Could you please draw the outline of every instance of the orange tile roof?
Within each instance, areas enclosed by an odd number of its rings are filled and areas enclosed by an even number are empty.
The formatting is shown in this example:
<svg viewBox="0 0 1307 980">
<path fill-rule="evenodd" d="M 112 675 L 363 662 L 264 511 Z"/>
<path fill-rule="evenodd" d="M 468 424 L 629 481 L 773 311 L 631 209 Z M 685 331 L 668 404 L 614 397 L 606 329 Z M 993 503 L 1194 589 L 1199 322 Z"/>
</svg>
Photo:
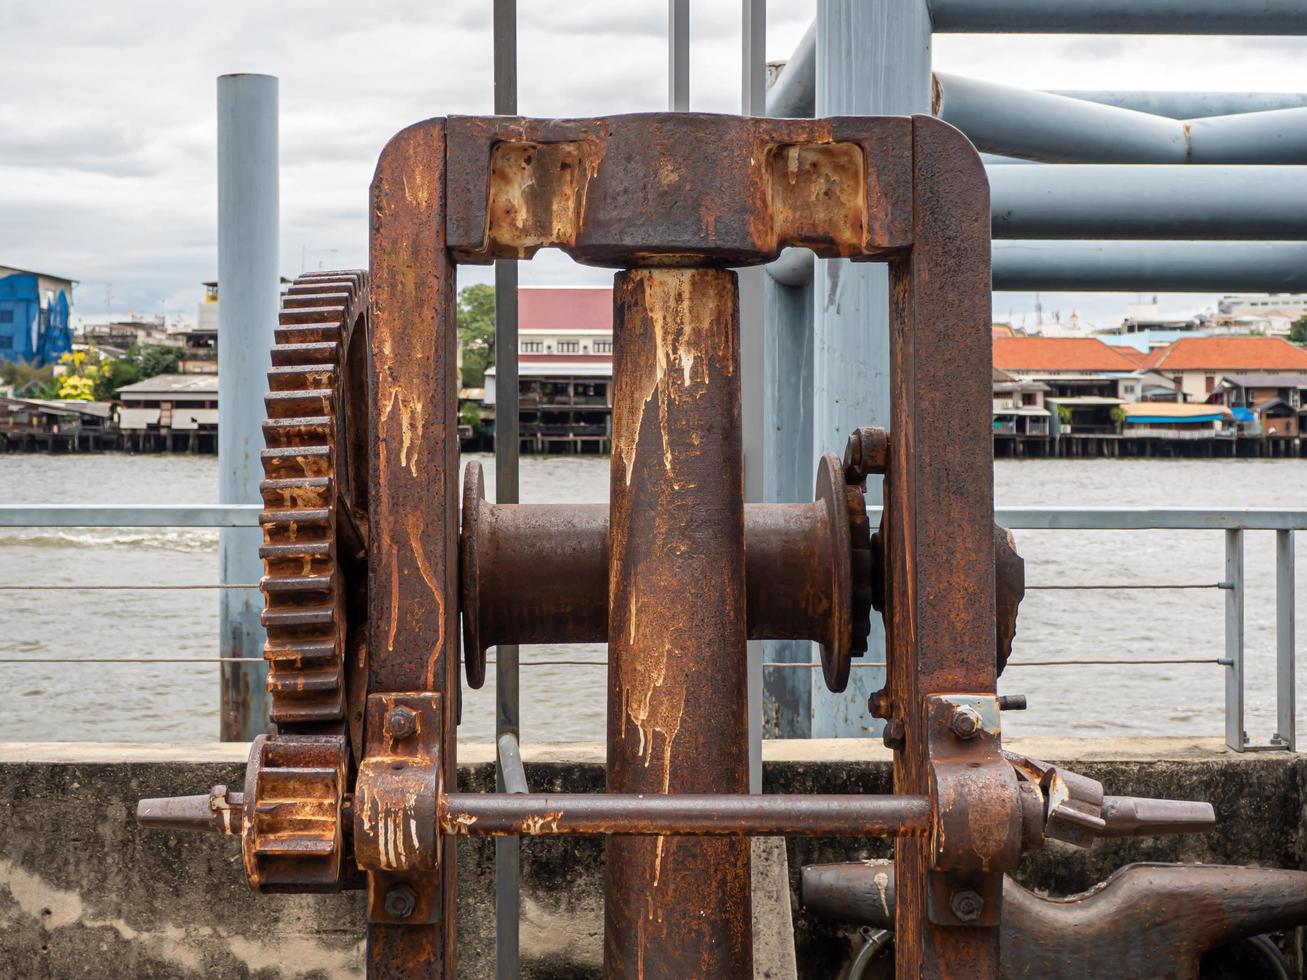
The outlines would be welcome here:
<svg viewBox="0 0 1307 980">
<path fill-rule="evenodd" d="M 1053 371 L 1068 371 L 1091 372 L 1099 371 L 1130 372 L 1138 368 L 1136 362 L 1112 347 L 1095 338 L 995 337 L 993 341 L 993 364 L 1001 369 L 1012 372 Z"/>
<path fill-rule="evenodd" d="M 1166 347 L 1152 353 L 1148 366 L 1165 371 L 1202 370 L 1217 371 L 1307 371 L 1307 349 L 1300 348 L 1279 337 L 1207 337 L 1203 338 L 1183 338 Z"/>
</svg>

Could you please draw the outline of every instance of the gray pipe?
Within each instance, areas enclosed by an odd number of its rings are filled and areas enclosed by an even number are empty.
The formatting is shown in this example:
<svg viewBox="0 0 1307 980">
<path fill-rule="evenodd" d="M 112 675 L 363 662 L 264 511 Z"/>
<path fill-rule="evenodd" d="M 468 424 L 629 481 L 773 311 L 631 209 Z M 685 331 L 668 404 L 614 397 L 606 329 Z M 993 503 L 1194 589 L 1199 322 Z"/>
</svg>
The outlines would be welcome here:
<svg viewBox="0 0 1307 980">
<path fill-rule="evenodd" d="M 1267 164 L 1307 164 L 1307 108 L 1292 108 L 1183 121 L 1118 107 L 942 73 L 935 74 L 935 113 L 964 132 L 979 149 L 987 153 L 1052 163 Z"/>
<path fill-rule="evenodd" d="M 1137 90 L 1052 90 L 1051 94 L 1119 107 L 1176 119 L 1193 119 L 1282 109 L 1307 107 L 1307 93 L 1222 92 L 1145 91 Z"/>
<path fill-rule="evenodd" d="M 1092 34 L 1242 35 L 1307 35 L 1307 4 L 1301 0 L 929 0 L 935 33 L 1069 33 Z"/>
<path fill-rule="evenodd" d="M 766 115 L 770 117 L 804 118 L 813 116 L 815 109 L 816 21 L 808 28 L 786 64 L 766 94 Z"/>
<path fill-rule="evenodd" d="M 1006 240 L 992 243 L 992 289 L 1020 291 L 1049 290 L 1084 291 L 1246 292 L 1307 292 L 1307 242 L 1093 241 Z M 799 285 L 812 281 L 813 254 L 807 249 L 789 249 L 767 270 L 787 285 Z"/>
<path fill-rule="evenodd" d="M 1278 166 L 1204 167 L 1152 165 L 1130 166 L 1073 165 L 1056 166 L 1032 165 L 995 166 L 987 171 L 991 188 L 993 238 L 1043 239 L 1234 240 L 1307 240 L 1307 168 Z"/>
</svg>

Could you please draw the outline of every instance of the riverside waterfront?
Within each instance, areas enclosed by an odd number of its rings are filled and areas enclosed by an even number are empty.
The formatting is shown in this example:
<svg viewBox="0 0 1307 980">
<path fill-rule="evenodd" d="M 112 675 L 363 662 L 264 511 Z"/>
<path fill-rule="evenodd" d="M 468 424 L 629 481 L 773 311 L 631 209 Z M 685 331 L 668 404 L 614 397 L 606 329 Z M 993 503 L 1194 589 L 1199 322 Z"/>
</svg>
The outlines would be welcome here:
<svg viewBox="0 0 1307 980">
<path fill-rule="evenodd" d="M 1223 729 L 1222 669 L 1209 664 L 1022 666 L 1023 661 L 1214 659 L 1223 655 L 1223 591 L 1210 588 L 1161 591 L 1030 591 L 1023 606 L 1012 664 L 1000 682 L 1001 692 L 1028 694 L 1031 708 L 1004 721 L 1013 735 L 1219 735 Z M 153 667 L 116 664 L 0 663 L 0 740 L 211 740 L 217 732 L 217 663 L 163 664 Z M 24 591 L 0 590 L 0 659 L 85 658 L 208 658 L 217 656 L 217 594 L 215 590 Z M 994 467 L 999 505 L 1307 507 L 1307 468 L 1298 460 L 998 460 Z M 216 582 L 216 531 L 185 529 L 63 529 L 0 529 L 0 585 L 202 585 Z M 1223 534 L 1209 531 L 1020 531 L 1017 535 L 1029 585 L 1181 583 L 1214 585 L 1223 576 Z M 9 503 L 207 503 L 216 500 L 217 466 L 213 457 L 107 455 L 89 456 L 10 455 L 0 460 L 0 492 Z M 523 738 L 536 741 L 603 740 L 606 673 L 602 666 L 526 666 L 551 659 L 602 663 L 603 646 L 522 647 Z M 1246 558 L 1249 733 L 1255 740 L 1269 735 L 1274 717 L 1274 535 L 1249 531 Z M 521 491 L 525 502 L 604 502 L 607 498 L 608 458 L 532 456 L 521 459 Z M 489 741 L 494 725 L 493 666 L 482 691 L 465 691 L 461 738 Z M 482 461 L 493 495 L 493 459 L 476 455 Z M 1307 592 L 1307 573 L 1298 574 L 1299 609 Z M 1307 689 L 1300 670 L 1300 704 Z"/>
</svg>

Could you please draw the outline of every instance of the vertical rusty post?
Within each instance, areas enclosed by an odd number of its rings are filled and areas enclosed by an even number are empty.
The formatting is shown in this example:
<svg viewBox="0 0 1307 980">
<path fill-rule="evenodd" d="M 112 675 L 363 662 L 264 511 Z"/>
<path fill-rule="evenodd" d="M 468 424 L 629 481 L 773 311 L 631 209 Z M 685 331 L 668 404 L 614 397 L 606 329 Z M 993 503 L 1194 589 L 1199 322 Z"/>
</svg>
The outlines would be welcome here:
<svg viewBox="0 0 1307 980">
<path fill-rule="evenodd" d="M 637 269 L 616 274 L 614 297 L 614 388 L 609 587 L 608 791 L 616 793 L 748 793 L 746 632 L 737 278 L 731 271 L 705 269 Z M 610 978 L 752 978 L 749 839 L 609 837 L 605 885 L 605 975 Z"/>
<path fill-rule="evenodd" d="M 992 694 L 996 684 L 990 384 L 989 198 L 983 169 L 976 152 L 959 132 L 927 116 L 913 118 L 913 242 L 910 252 L 891 265 L 891 450 L 887 480 L 888 660 L 893 717 L 903 721 L 907 739 L 895 756 L 894 789 L 898 795 L 929 792 L 931 761 L 926 737 L 925 698 L 944 693 Z M 985 980 L 998 976 L 999 928 L 936 924 L 929 913 L 930 887 L 947 888 L 947 876 L 930 870 L 930 844 L 917 838 L 897 840 L 896 970 L 899 977 L 963 977 Z M 993 872 L 996 902 L 999 875 Z"/>
<path fill-rule="evenodd" d="M 393 138 L 381 155 L 372 186 L 370 258 L 369 483 L 367 658 L 369 693 L 428 692 L 443 695 L 445 705 L 455 705 L 458 694 L 458 454 L 455 363 L 454 267 L 444 247 L 445 123 L 438 118 L 410 127 Z M 401 980 L 452 980 L 455 976 L 455 852 L 453 838 L 443 840 L 435 881 L 414 882 L 414 888 L 429 889 L 434 922 L 414 925 L 370 922 L 368 933 L 368 977 Z M 443 711 L 443 785 L 456 786 L 455 710 Z"/>
</svg>

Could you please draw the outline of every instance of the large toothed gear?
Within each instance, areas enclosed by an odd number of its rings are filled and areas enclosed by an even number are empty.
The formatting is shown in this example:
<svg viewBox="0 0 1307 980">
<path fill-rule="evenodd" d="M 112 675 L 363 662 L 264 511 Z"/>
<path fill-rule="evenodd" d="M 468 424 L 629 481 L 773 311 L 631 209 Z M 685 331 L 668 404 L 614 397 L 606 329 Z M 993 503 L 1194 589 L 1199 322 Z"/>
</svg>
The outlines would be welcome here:
<svg viewBox="0 0 1307 980">
<path fill-rule="evenodd" d="M 366 468 L 366 315 L 368 295 L 366 272 L 311 273 L 297 279 L 283 298 L 271 359 L 262 462 L 265 478 L 261 484 L 264 576 L 266 644 L 272 719 L 282 733 L 349 733 L 356 752 L 361 744 L 362 701 L 365 661 L 367 473 Z"/>
<path fill-rule="evenodd" d="M 243 854 L 248 879 L 252 887 L 264 893 L 334 891 L 340 887 L 344 850 L 342 814 L 350 752 L 344 736 L 300 736 L 259 736 L 253 743 L 246 772 L 242 837 Z"/>
</svg>

